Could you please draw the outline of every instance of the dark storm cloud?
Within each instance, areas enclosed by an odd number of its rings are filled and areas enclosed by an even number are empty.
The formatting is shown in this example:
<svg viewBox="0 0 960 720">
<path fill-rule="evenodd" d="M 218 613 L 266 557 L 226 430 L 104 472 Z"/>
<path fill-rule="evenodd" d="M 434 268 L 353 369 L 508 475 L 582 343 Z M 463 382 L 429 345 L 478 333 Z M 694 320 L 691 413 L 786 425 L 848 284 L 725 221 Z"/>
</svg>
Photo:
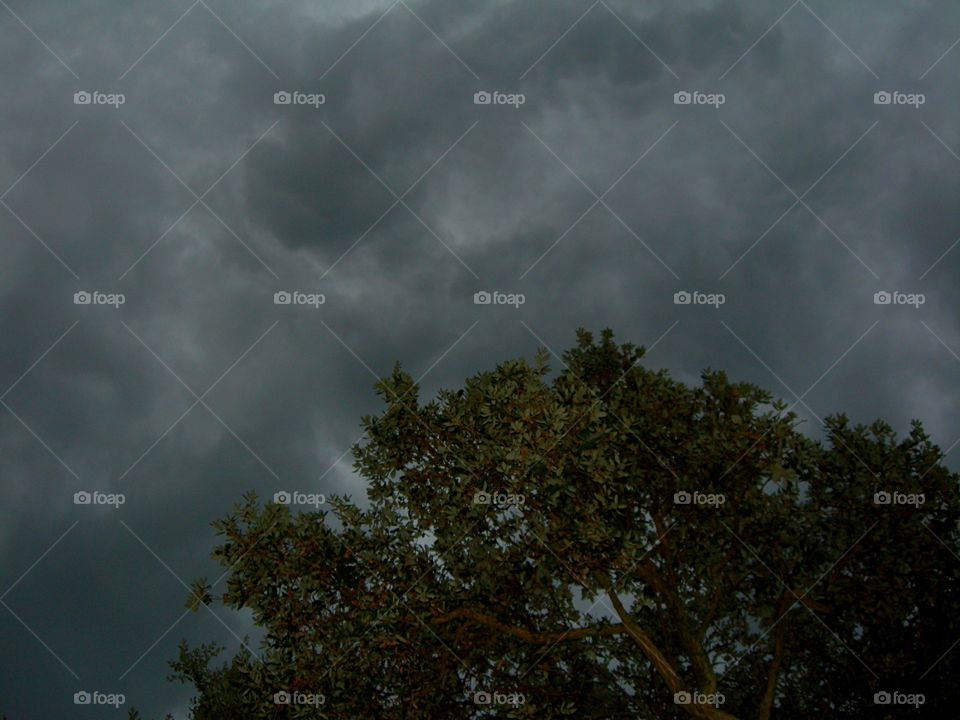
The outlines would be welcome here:
<svg viewBox="0 0 960 720">
<path fill-rule="evenodd" d="M 572 2 L 265 4 L 10 3 L 0 11 L 0 181 L 2 234 L 0 394 L 0 453 L 4 516 L 3 629 L 4 711 L 14 718 L 72 716 L 72 693 L 84 687 L 119 691 L 151 715 L 184 710 L 189 691 L 163 681 L 178 638 L 220 641 L 234 650 L 252 622 L 217 611 L 230 629 L 206 612 L 180 619 L 187 580 L 221 574 L 206 557 L 215 539 L 209 525 L 252 487 L 265 497 L 282 488 L 364 495 L 345 452 L 360 436 L 359 417 L 382 409 L 370 386 L 399 359 L 423 384 L 425 397 L 507 357 L 530 356 L 541 341 L 558 353 L 572 343 L 574 327 L 613 327 L 620 338 L 652 347 L 647 362 L 691 383 L 707 365 L 762 385 L 791 402 L 815 385 L 797 410 L 817 436 L 818 418 L 843 409 L 862 422 L 881 415 L 902 431 L 918 416 L 945 449 L 960 435 L 956 398 L 960 329 L 956 320 L 958 239 L 959 134 L 954 117 L 960 48 L 943 56 L 960 33 L 960 12 L 946 2 L 905 9 L 901 4 L 811 2 L 782 5 L 728 2 L 646 4 Z M 72 493 L 84 489 L 126 493 L 121 510 L 75 507 Z M 483 289 L 526 294 L 522 308 L 474 306 L 472 294 Z M 74 291 L 123 292 L 122 308 L 74 306 Z M 121 108 L 73 105 L 74 91 L 124 92 Z M 922 308 L 873 305 L 880 289 L 926 294 Z M 272 304 L 280 289 L 324 293 L 320 308 Z M 725 293 L 721 308 L 674 305 L 679 290 Z M 878 90 L 926 94 L 922 108 L 874 105 Z M 674 105 L 674 92 L 724 93 L 721 108 Z M 475 91 L 525 94 L 522 107 L 474 105 Z M 320 107 L 273 104 L 275 91 L 324 93 Z"/>
</svg>

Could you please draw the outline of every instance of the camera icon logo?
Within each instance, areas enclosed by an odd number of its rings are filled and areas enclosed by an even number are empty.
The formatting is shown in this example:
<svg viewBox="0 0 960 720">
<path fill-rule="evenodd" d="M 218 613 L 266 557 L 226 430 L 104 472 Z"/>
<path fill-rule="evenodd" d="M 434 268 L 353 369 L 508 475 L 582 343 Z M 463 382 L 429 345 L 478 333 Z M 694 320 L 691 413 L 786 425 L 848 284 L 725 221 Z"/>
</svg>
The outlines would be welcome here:
<svg viewBox="0 0 960 720">
<path fill-rule="evenodd" d="M 473 699 L 475 704 L 480 705 L 488 705 L 492 703 L 492 697 L 490 693 L 485 691 L 479 691 L 474 693 Z"/>
<path fill-rule="evenodd" d="M 487 291 L 480 291 L 475 293 L 473 297 L 474 304 L 481 305 L 486 305 L 491 303 L 492 299 L 491 293 Z"/>
<path fill-rule="evenodd" d="M 879 305 L 886 305 L 891 304 L 892 297 L 890 292 L 886 291 L 879 291 L 874 294 L 874 304 Z"/>
<path fill-rule="evenodd" d="M 491 500 L 491 494 L 485 491 L 477 491 L 474 496 L 473 500 L 474 504 L 478 504 L 483 505 L 490 504 Z"/>
<path fill-rule="evenodd" d="M 275 705 L 289 705 L 291 702 L 291 697 L 289 693 L 285 691 L 281 691 L 274 694 L 273 698 Z"/>
<path fill-rule="evenodd" d="M 274 304 L 279 305 L 289 305 L 292 301 L 292 297 L 290 292 L 284 291 L 279 291 L 274 294 Z"/>
<path fill-rule="evenodd" d="M 279 105 L 287 105 L 291 104 L 292 100 L 292 93 L 285 91 L 279 91 L 274 94 L 274 104 Z"/>
<path fill-rule="evenodd" d="M 890 92 L 886 91 L 879 91 L 874 94 L 874 105 L 887 105 L 891 104 L 892 100 L 892 96 Z"/>
<path fill-rule="evenodd" d="M 683 305 L 690 304 L 692 299 L 691 293 L 684 291 L 679 291 L 674 294 L 673 299 L 674 304 Z"/>
<path fill-rule="evenodd" d="M 881 491 L 874 494 L 874 500 L 875 504 L 880 505 L 888 505 L 892 503 L 892 497 L 890 493 L 886 491 Z"/>
<path fill-rule="evenodd" d="M 274 494 L 273 499 L 274 503 L 288 505 L 292 502 L 292 498 L 290 493 L 286 491 L 280 491 Z"/>
<path fill-rule="evenodd" d="M 691 504 L 693 499 L 691 493 L 685 491 L 681 491 L 674 494 L 674 503 L 678 505 L 687 505 Z"/>
<path fill-rule="evenodd" d="M 90 492 L 86 491 L 81 491 L 74 493 L 73 500 L 75 505 L 87 505 L 91 504 L 92 500 L 92 496 Z"/>
<path fill-rule="evenodd" d="M 692 96 L 690 92 L 686 91 L 680 91 L 674 94 L 674 103 L 678 105 L 687 105 L 691 104 L 692 100 Z"/>
<path fill-rule="evenodd" d="M 880 705 L 887 705 L 892 703 L 892 697 L 890 693 L 886 691 L 881 691 L 874 694 L 874 703 Z"/>
<path fill-rule="evenodd" d="M 90 693 L 86 691 L 81 691 L 74 693 L 73 698 L 74 704 L 79 705 L 89 705 L 92 701 L 92 697 Z"/>
<path fill-rule="evenodd" d="M 92 298 L 91 294 L 86 291 L 79 291 L 74 293 L 73 300 L 75 305 L 86 305 L 91 304 Z"/>
<path fill-rule="evenodd" d="M 491 104 L 492 100 L 492 96 L 490 92 L 484 91 L 479 91 L 474 93 L 474 104 L 479 105 L 487 105 Z"/>
<path fill-rule="evenodd" d="M 90 92 L 84 91 L 79 91 L 74 93 L 73 99 L 74 105 L 89 105 L 92 101 L 92 97 Z"/>
<path fill-rule="evenodd" d="M 691 694 L 687 691 L 681 691 L 674 694 L 674 700 L 675 704 L 682 705 L 687 705 L 691 704 L 692 700 Z"/>
</svg>

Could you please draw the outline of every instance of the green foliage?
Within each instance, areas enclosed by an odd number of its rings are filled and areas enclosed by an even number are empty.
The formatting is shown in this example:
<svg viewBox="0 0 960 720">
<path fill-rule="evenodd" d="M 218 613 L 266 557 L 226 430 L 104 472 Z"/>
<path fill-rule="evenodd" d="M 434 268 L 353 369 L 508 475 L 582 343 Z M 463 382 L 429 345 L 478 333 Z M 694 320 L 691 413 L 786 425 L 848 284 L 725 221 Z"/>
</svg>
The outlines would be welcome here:
<svg viewBox="0 0 960 720">
<path fill-rule="evenodd" d="M 355 468 L 369 483 L 366 510 L 344 497 L 331 498 L 328 510 L 291 515 L 286 506 L 260 503 L 253 493 L 215 526 L 223 540 L 213 555 L 230 573 L 221 603 L 250 610 L 266 634 L 256 658 L 246 649 L 221 668 L 209 667 L 219 648 L 181 646 L 173 677 L 196 686 L 193 718 L 598 718 L 734 718 L 885 717 L 889 706 L 873 705 L 876 692 L 924 693 L 924 712 L 956 706 L 958 660 L 947 651 L 959 636 L 958 476 L 942 466 L 943 455 L 916 421 L 908 437 L 899 441 L 886 423 L 852 427 L 842 414 L 826 420 L 827 442 L 813 442 L 798 432 L 796 416 L 764 390 L 707 369 L 695 388 L 639 366 L 644 350 L 581 330 L 553 380 L 544 352 L 532 362 L 510 360 L 422 403 L 418 385 L 399 365 L 375 387 L 387 407 L 381 416 L 362 418 L 367 440 L 354 448 Z M 674 692 L 722 693 L 723 705 L 674 703 Z M 875 503 L 878 491 L 925 499 L 919 506 Z M 275 705 L 276 692 L 302 693 L 316 704 Z M 208 584 L 198 580 L 189 601 L 194 608 L 212 600 Z M 496 693 L 493 704 L 477 704 L 477 693 Z"/>
</svg>

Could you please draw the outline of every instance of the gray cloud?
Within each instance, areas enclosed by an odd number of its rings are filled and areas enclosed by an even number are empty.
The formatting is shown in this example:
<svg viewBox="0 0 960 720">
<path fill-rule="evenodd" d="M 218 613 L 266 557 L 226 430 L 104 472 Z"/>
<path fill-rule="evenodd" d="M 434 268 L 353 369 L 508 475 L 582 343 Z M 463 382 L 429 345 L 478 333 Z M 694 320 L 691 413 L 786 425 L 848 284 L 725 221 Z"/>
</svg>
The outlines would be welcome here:
<svg viewBox="0 0 960 720">
<path fill-rule="evenodd" d="M 251 488 L 266 496 L 284 487 L 364 495 L 345 452 L 360 436 L 359 417 L 381 409 L 371 383 L 400 359 L 430 394 L 504 358 L 531 354 L 542 341 L 558 353 L 571 344 L 575 327 L 613 327 L 621 339 L 652 346 L 648 362 L 692 383 L 706 365 L 763 385 L 790 402 L 815 384 L 798 411 L 816 436 L 819 417 L 845 409 L 858 422 L 882 416 L 902 432 L 918 416 L 945 450 L 957 439 L 958 264 L 960 227 L 956 203 L 960 140 L 953 114 L 960 49 L 941 57 L 960 33 L 960 12 L 945 1 L 907 9 L 898 3 L 798 4 L 773 28 L 784 8 L 726 2 L 593 5 L 587 2 L 407 3 L 316 5 L 196 4 L 165 37 L 163 33 L 192 5 L 8 3 L 50 50 L 7 11 L 0 12 L 0 179 L 2 236 L 0 394 L 13 384 L 75 322 L 79 323 L 6 395 L 0 410 L 0 461 L 4 595 L 2 711 L 15 718 L 71 716 L 73 692 L 85 686 L 119 690 L 146 713 L 184 712 L 189 691 L 164 680 L 179 637 L 239 645 L 224 625 L 205 613 L 178 620 L 186 590 L 151 551 L 184 580 L 220 574 L 207 555 L 215 540 L 209 525 Z M 120 511 L 73 506 L 74 491 L 124 492 L 129 500 Z M 522 308 L 474 306 L 472 294 L 482 289 L 525 293 Z M 126 294 L 120 310 L 71 303 L 80 288 Z M 672 295 L 682 289 L 726 294 L 722 308 L 676 306 Z M 273 105 L 274 91 L 297 89 L 327 96 L 320 108 Z M 873 105 L 873 93 L 883 89 L 926 94 L 921 108 Z M 273 292 L 298 289 L 327 296 L 318 308 L 273 305 Z M 80 89 L 126 93 L 120 109 L 72 104 Z M 926 294 L 921 309 L 873 305 L 880 289 Z M 478 89 L 525 93 L 521 108 L 474 105 Z M 726 94 L 720 109 L 673 104 L 680 89 Z M 221 613 L 233 634 L 252 632 L 250 620 Z M 30 567 L 77 520 L 79 524 L 36 565 Z"/>
</svg>

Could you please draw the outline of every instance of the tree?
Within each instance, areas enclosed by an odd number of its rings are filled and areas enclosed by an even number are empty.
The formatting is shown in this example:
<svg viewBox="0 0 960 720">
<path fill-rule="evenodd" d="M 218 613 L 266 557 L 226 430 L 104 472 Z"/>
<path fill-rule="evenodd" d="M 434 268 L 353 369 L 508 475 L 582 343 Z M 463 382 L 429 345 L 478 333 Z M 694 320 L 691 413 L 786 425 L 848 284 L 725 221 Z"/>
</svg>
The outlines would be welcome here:
<svg viewBox="0 0 960 720">
<path fill-rule="evenodd" d="M 731 718 L 892 717 L 916 708 L 956 708 L 958 657 L 950 648 L 960 636 L 959 477 L 943 466 L 943 455 L 916 420 L 902 441 L 884 422 L 852 427 L 842 414 L 827 419 L 824 442 L 800 434 L 797 416 L 754 384 L 730 382 L 724 372 L 706 370 L 695 388 L 639 366 L 644 350 L 581 330 L 554 377 L 542 350 L 532 362 L 509 360 L 424 403 L 416 382 L 398 366 L 375 386 L 387 407 L 381 416 L 361 419 L 367 438 L 354 448 L 355 468 L 368 482 L 368 508 L 334 496 L 324 511 L 298 513 L 250 494 L 215 526 L 224 539 L 213 555 L 230 573 L 220 601 L 232 608 L 249 608 L 266 635 L 256 656 L 245 650 L 219 669 L 208 666 L 219 648 L 181 646 L 175 676 L 196 686 L 195 719 L 301 717 L 358 718 Z M 210 587 L 201 579 L 195 586 L 192 605 L 211 601 Z"/>
</svg>

